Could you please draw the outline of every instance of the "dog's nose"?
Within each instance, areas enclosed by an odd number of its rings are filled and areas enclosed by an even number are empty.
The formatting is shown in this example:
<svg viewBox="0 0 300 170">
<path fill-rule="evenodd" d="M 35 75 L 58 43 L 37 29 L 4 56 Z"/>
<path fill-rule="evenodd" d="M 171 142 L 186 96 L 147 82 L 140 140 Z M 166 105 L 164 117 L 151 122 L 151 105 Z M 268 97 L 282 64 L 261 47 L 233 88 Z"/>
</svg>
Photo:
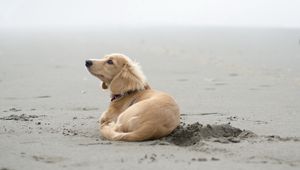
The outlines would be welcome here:
<svg viewBox="0 0 300 170">
<path fill-rule="evenodd" d="M 89 67 L 93 65 L 93 62 L 90 60 L 86 60 L 85 65 L 87 67 Z"/>
</svg>

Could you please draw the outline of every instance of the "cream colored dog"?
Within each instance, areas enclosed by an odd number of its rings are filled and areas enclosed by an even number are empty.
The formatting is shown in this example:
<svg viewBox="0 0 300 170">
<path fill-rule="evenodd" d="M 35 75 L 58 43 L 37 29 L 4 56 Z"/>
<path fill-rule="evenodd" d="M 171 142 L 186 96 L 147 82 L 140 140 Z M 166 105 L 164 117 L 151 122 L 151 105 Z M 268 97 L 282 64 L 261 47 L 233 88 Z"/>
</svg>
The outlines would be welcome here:
<svg viewBox="0 0 300 170">
<path fill-rule="evenodd" d="M 90 73 L 99 78 L 102 82 L 102 88 L 111 90 L 111 102 L 108 109 L 101 115 L 100 122 L 100 131 L 102 135 L 109 140 L 140 141 L 160 138 L 169 134 L 179 125 L 180 114 L 178 106 L 172 97 L 165 93 L 151 89 L 146 80 L 138 64 L 134 62 L 123 54 L 112 54 L 106 56 L 102 59 L 97 60 L 93 59 L 86 61 L 86 66 Z"/>
</svg>

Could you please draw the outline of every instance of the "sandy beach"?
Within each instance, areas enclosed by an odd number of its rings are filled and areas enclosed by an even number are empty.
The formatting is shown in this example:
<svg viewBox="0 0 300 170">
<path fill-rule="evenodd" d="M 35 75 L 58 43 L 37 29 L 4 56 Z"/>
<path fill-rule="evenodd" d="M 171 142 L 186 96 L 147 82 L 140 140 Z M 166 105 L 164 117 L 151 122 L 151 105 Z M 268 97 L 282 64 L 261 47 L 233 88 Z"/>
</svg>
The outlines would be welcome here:
<svg viewBox="0 0 300 170">
<path fill-rule="evenodd" d="M 198 169 L 300 169 L 300 29 L 219 28 L 166 27 L 164 28 L 117 29 L 69 30 L 27 31 L 0 30 L 0 170 L 67 169 Z M 98 58 L 113 52 L 124 53 L 139 62 L 152 88 L 170 93 L 177 101 L 181 109 L 181 118 L 182 126 L 170 136 L 160 140 L 141 142 L 112 142 L 101 138 L 98 129 L 98 118 L 107 107 L 110 101 L 108 92 L 101 90 L 99 81 L 85 70 L 84 61 L 89 58 Z"/>
</svg>

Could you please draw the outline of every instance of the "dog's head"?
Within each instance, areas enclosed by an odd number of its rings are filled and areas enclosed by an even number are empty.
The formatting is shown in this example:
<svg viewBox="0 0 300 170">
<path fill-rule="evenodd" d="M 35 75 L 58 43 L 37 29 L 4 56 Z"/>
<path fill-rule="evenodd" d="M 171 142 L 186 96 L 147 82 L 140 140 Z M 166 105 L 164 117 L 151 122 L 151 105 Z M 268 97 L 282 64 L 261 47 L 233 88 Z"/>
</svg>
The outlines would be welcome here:
<svg viewBox="0 0 300 170">
<path fill-rule="evenodd" d="M 141 90 L 145 89 L 147 85 L 145 77 L 142 72 L 138 64 L 126 56 L 122 54 L 111 54 L 106 56 L 102 59 L 92 59 L 86 60 L 85 64 L 89 72 L 93 75 L 99 78 L 102 82 L 102 88 L 111 90 L 112 94 L 123 94 L 129 91 L 137 90 Z"/>
</svg>

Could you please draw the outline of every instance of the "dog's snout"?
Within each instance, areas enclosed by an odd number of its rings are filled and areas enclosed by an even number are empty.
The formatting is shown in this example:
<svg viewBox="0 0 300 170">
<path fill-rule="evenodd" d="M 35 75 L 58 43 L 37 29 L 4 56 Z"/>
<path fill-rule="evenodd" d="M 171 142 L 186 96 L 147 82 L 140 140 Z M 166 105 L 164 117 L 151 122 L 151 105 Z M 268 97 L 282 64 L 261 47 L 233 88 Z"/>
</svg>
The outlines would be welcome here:
<svg viewBox="0 0 300 170">
<path fill-rule="evenodd" d="M 90 60 L 86 60 L 85 65 L 87 67 L 89 67 L 93 65 L 93 62 Z"/>
</svg>

